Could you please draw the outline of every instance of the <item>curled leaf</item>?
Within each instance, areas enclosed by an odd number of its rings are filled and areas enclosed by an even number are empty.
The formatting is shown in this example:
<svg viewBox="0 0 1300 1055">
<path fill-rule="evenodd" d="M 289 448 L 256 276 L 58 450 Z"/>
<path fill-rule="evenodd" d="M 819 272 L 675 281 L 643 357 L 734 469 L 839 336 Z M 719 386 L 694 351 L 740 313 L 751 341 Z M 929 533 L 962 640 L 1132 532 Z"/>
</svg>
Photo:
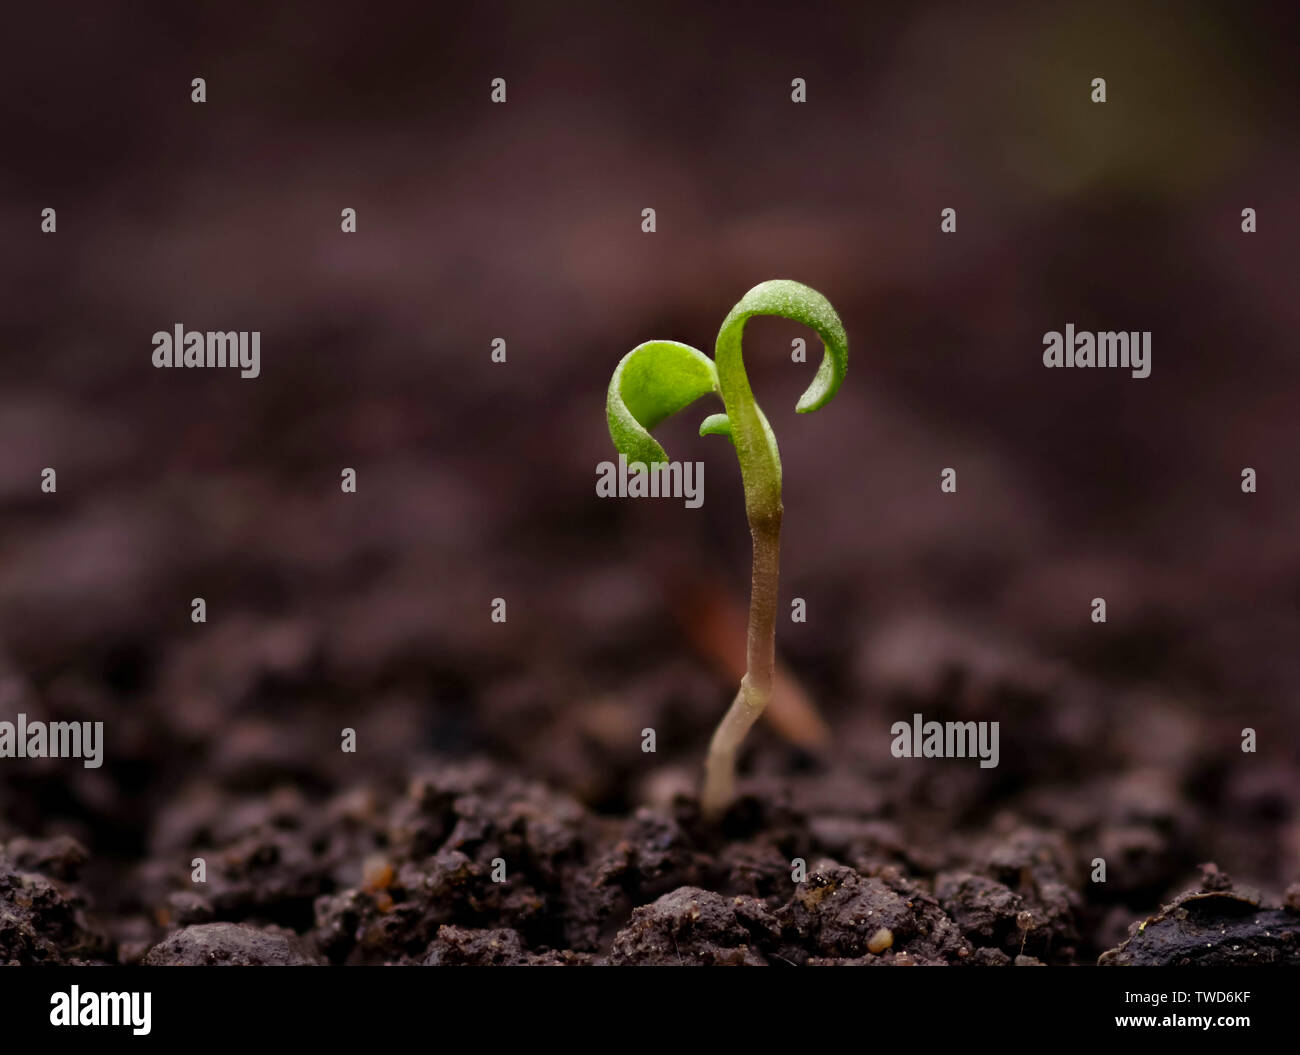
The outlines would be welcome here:
<svg viewBox="0 0 1300 1055">
<path fill-rule="evenodd" d="M 721 326 L 714 349 L 720 391 L 729 419 L 730 435 L 735 446 L 745 484 L 747 511 L 752 524 L 758 519 L 780 522 L 781 468 L 779 450 L 769 423 L 754 399 L 743 363 L 742 341 L 745 324 L 754 315 L 776 315 L 807 325 L 821 336 L 825 351 L 816 377 L 798 401 L 797 412 L 806 413 L 823 407 L 836 393 L 847 371 L 847 337 L 842 323 L 827 299 L 812 288 L 791 280 L 769 280 L 750 289 L 733 308 Z"/>
<path fill-rule="evenodd" d="M 727 368 L 738 369 L 743 378 L 743 366 L 740 362 L 740 344 L 745 323 L 754 315 L 777 315 L 803 324 L 816 331 L 824 346 L 823 360 L 814 379 L 798 401 L 796 410 L 803 414 L 819 409 L 831 400 L 841 385 L 847 372 L 848 358 L 847 335 L 842 322 L 828 300 L 819 292 L 801 283 L 791 280 L 780 279 L 763 282 L 749 290 L 729 313 L 719 332 L 716 357 L 725 390 Z"/>
<path fill-rule="evenodd" d="M 660 340 L 642 343 L 624 356 L 615 369 L 608 389 L 607 416 L 610 434 L 616 449 L 625 455 L 629 462 L 640 461 L 648 464 L 669 460 L 663 448 L 647 431 L 704 395 L 718 391 L 718 379 L 713 361 L 697 349 L 677 342 Z"/>
</svg>

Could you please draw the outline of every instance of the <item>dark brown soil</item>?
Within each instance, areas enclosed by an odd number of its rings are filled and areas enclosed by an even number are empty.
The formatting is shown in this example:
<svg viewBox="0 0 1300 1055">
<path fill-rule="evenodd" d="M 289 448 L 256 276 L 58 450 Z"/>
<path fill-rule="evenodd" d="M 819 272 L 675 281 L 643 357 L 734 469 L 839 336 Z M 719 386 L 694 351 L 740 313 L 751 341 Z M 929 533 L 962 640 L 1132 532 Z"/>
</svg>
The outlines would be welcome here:
<svg viewBox="0 0 1300 1055">
<path fill-rule="evenodd" d="M 731 694 L 722 660 L 739 593 L 701 572 L 685 613 L 675 571 L 656 582 L 638 558 L 589 546 L 579 562 L 547 567 L 542 554 L 564 552 L 563 535 L 544 523 L 518 555 L 519 600 L 503 626 L 486 617 L 500 551 L 449 526 L 434 548 L 387 519 L 359 533 L 328 497 L 296 500 L 310 552 L 263 517 L 240 549 L 162 550 L 150 565 L 107 561 L 98 571 L 101 607 L 85 618 L 58 579 L 88 572 L 49 562 L 28 591 L 11 573 L 8 597 L 32 617 L 6 628 L 12 658 L 3 682 L 12 709 L 52 720 L 105 720 L 106 765 L 93 771 L 71 761 L 7 760 L 0 767 L 0 961 L 22 963 L 1010 964 L 1300 962 L 1300 901 L 1295 888 L 1297 774 L 1286 735 L 1293 717 L 1286 709 L 1229 710 L 1194 685 L 1161 692 L 1108 655 L 1052 659 L 938 616 L 870 616 L 815 571 L 804 588 L 826 608 L 813 637 L 797 625 L 782 630 L 783 653 L 834 732 L 826 747 L 794 747 L 761 722 L 745 752 L 741 793 L 720 831 L 701 824 L 693 796 L 708 732 Z M 183 498 L 142 490 L 126 503 L 106 490 L 39 514 L 14 541 L 31 558 L 57 523 L 93 557 L 99 516 L 123 517 L 133 547 Z M 917 711 L 932 719 L 1000 722 L 1000 764 L 893 758 L 889 725 Z M 188 596 L 208 592 L 216 619 L 189 624 Z M 449 503 L 444 489 L 420 533 L 437 537 Z M 266 598 L 267 575 L 309 561 Z M 1257 727 L 1261 751 L 1241 752 L 1241 728 Z M 242 485 L 232 477 L 219 496 L 237 509 Z M 449 545 L 480 555 L 453 569 Z M 356 731 L 356 753 L 339 749 L 344 728 Z M 644 729 L 656 730 L 656 752 L 642 751 Z M 200 857 L 207 881 L 191 880 Z"/>
<path fill-rule="evenodd" d="M 8 14 L 0 102 L 6 170 L 0 212 L 0 720 L 104 721 L 105 764 L 0 758 L 0 963 L 1024 964 L 1297 962 L 1300 925 L 1300 519 L 1296 265 L 1293 5 L 1081 5 L 1077 21 L 1034 3 L 989 19 L 970 5 L 807 4 L 793 24 L 789 4 L 673 5 L 671 16 L 589 1 L 572 17 L 535 5 L 404 3 L 359 31 L 348 5 L 316 4 L 308 28 L 279 12 L 252 23 L 224 5 L 128 5 L 73 20 L 40 3 Z M 798 278 L 827 294 L 848 327 L 852 365 L 836 400 L 813 416 L 793 412 L 816 364 L 791 361 L 793 325 L 755 319 L 744 339 L 750 377 L 781 444 L 785 498 L 781 606 L 804 597 L 809 620 L 779 626 L 781 661 L 825 722 L 762 721 L 744 748 L 741 794 L 720 831 L 701 825 L 693 798 L 710 732 L 735 692 L 750 554 L 734 453 L 684 415 L 658 430 L 672 456 L 705 462 L 705 505 L 597 499 L 595 466 L 612 455 L 602 411 L 612 367 L 636 343 L 660 336 L 706 347 L 743 291 L 772 277 Z M 1042 334 L 1069 323 L 1153 331 L 1152 376 L 1042 369 Z M 264 332 L 260 377 L 152 368 L 150 334 L 174 325 Z M 893 758 L 890 725 L 920 712 L 927 720 L 1000 722 L 1000 764 Z M 1104 57 L 1112 101 L 1094 107 L 1086 86 Z M 508 105 L 488 101 L 497 68 L 511 71 Z M 939 209 L 961 206 L 960 234 L 940 233 Z M 790 101 L 792 76 L 810 77 L 808 105 Z M 210 99 L 191 104 L 189 80 L 202 73 Z M 40 232 L 41 209 L 56 204 L 58 233 Z M 339 230 L 343 207 L 359 210 L 356 234 Z"/>
<path fill-rule="evenodd" d="M 1040 754 L 1006 750 L 995 780 L 958 761 L 863 760 L 824 765 L 762 737 L 755 761 L 761 773 L 748 782 L 720 832 L 701 825 L 692 797 L 672 790 L 675 770 L 645 756 L 645 805 L 622 817 L 594 811 L 570 794 L 518 776 L 498 762 L 429 758 L 406 780 L 397 775 L 331 791 L 326 769 L 292 783 L 266 776 L 290 769 L 296 750 L 239 723 L 221 786 L 183 782 L 146 817 L 150 842 L 139 862 L 93 862 L 71 838 L 10 837 L 0 859 L 0 957 L 15 963 L 112 962 L 159 964 L 1053 964 L 1102 963 L 1300 963 L 1300 887 L 1282 904 L 1240 889 L 1212 866 L 1190 884 L 1198 849 L 1230 854 L 1247 832 L 1226 833 L 1206 819 L 1210 806 L 1187 793 L 1206 784 L 1204 765 L 1190 749 L 1164 770 L 1140 766 L 1068 785 L 1041 770 L 1081 750 L 1122 762 L 1128 739 L 1112 736 L 1092 709 L 1072 723 L 1046 700 L 1093 700 L 1083 685 L 1045 696 L 981 683 L 966 676 L 963 689 L 908 702 L 929 710 L 976 714 L 979 699 L 1000 699 L 1004 715 L 1040 713 L 1039 751 L 1048 755 L 1021 773 L 1015 761 Z M 673 694 L 651 697 L 633 723 L 674 729 Z M 1146 715 L 1163 723 L 1165 744 L 1187 743 L 1176 709 Z M 303 677 L 310 652 L 301 648 L 276 677 Z M 1144 923 L 1141 915 L 1182 885 L 1191 889 Z M 846 736 L 869 738 L 870 720 L 846 721 Z M 1107 882 L 1089 882 L 1094 857 L 1107 860 Z M 196 856 L 206 860 L 207 883 L 189 880 Z M 502 721 L 517 711 L 513 693 L 501 694 Z M 1285 791 L 1256 785 L 1248 805 Z M 537 741 L 557 749 L 566 739 L 550 733 Z M 797 858 L 807 866 L 803 883 L 791 879 Z"/>
</svg>

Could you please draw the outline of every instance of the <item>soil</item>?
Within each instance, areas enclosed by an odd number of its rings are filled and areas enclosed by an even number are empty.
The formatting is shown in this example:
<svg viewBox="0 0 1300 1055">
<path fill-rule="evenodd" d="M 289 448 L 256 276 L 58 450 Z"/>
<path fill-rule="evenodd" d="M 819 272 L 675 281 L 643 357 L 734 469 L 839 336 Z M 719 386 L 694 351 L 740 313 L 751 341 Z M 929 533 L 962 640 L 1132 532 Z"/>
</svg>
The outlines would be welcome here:
<svg viewBox="0 0 1300 1055">
<path fill-rule="evenodd" d="M 974 657 L 972 642 L 919 625 L 895 634 L 885 651 L 894 658 L 948 642 L 944 677 L 911 682 L 900 674 L 875 708 L 832 715 L 836 746 L 813 753 L 758 730 L 740 795 L 720 829 L 702 824 L 693 792 L 696 745 L 704 742 L 714 679 L 685 662 L 668 664 L 619 705 L 548 707 L 523 674 L 500 677 L 471 712 L 403 699 L 396 687 L 360 711 L 327 699 L 337 677 L 310 627 L 271 623 L 195 634 L 173 644 L 150 680 L 160 692 L 120 685 L 142 702 L 134 764 L 150 779 L 126 789 L 96 773 L 50 769 L 37 785 L 42 815 L 45 827 L 82 828 L 87 838 L 29 836 L 9 825 L 0 855 L 0 960 L 11 963 L 278 964 L 769 964 L 992 965 L 1300 962 L 1300 883 L 1270 897 L 1236 885 L 1202 856 L 1267 865 L 1279 806 L 1295 796 L 1288 769 L 1266 770 L 1241 784 L 1198 750 L 1197 715 L 1147 699 L 1139 728 L 1122 733 L 1107 710 L 1132 704 L 1081 679 Z M 899 760 L 880 750 L 885 708 L 966 719 L 998 715 L 1009 734 L 993 775 L 967 760 Z M 324 734 L 285 735 L 310 704 L 350 720 L 386 762 L 320 747 Z M 457 756 L 410 752 L 399 718 L 467 745 Z M 44 692 L 88 706 L 90 689 L 61 683 Z M 643 753 L 640 729 L 656 728 L 671 751 Z M 395 656 L 379 649 L 374 673 L 398 666 Z M 242 639 L 243 664 L 229 663 L 231 634 Z M 1090 882 L 1095 857 L 1106 859 L 1106 882 Z M 196 857 L 206 862 L 206 883 L 190 881 Z M 227 735 L 211 738 L 203 730 L 228 723 Z M 521 770 L 569 776 L 545 782 Z"/>
<path fill-rule="evenodd" d="M 12 13 L 0 275 L 5 297 L 0 385 L 0 720 L 104 721 L 105 762 L 0 758 L 0 963 L 1047 964 L 1300 961 L 1300 594 L 1295 245 L 1288 226 L 1300 164 L 1289 130 L 1298 91 L 1288 6 L 1195 19 L 1108 8 L 1086 32 L 1037 4 L 996 20 L 942 6 L 812 5 L 792 35 L 788 4 L 631 17 L 622 5 L 585 4 L 580 22 L 483 5 L 408 4 L 360 33 L 346 5 L 256 23 L 174 4 L 70 21 L 39 3 Z M 749 377 L 781 444 L 785 508 L 780 605 L 806 600 L 807 622 L 781 621 L 782 699 L 744 745 L 739 798 L 719 829 L 701 824 L 695 794 L 709 737 L 738 682 L 750 555 L 736 460 L 723 439 L 698 437 L 698 407 L 655 430 L 672 457 L 705 463 L 705 505 L 597 499 L 594 471 L 612 453 L 602 411 L 612 368 L 639 341 L 670 337 L 705 349 L 743 291 L 771 277 L 795 277 L 826 293 L 848 327 L 852 365 L 836 400 L 813 415 L 793 411 L 817 364 L 792 360 L 793 324 L 754 319 L 744 337 Z M 1042 334 L 1073 323 L 1153 332 L 1152 376 L 1041 368 Z M 260 376 L 152 367 L 150 334 L 174 327 L 262 332 Z M 928 720 L 1000 722 L 1000 763 L 892 757 L 891 725 Z M 1085 89 L 1100 51 L 1144 74 L 1094 108 Z M 808 106 L 789 102 L 789 78 L 816 68 Z M 950 193 L 962 210 L 959 236 L 938 229 Z M 511 71 L 508 106 L 487 99 L 496 71 Z M 209 102 L 189 102 L 195 75 L 208 78 Z M 1259 232 L 1242 233 L 1243 207 L 1259 209 Z M 57 204 L 57 235 L 36 219 Z"/>
</svg>

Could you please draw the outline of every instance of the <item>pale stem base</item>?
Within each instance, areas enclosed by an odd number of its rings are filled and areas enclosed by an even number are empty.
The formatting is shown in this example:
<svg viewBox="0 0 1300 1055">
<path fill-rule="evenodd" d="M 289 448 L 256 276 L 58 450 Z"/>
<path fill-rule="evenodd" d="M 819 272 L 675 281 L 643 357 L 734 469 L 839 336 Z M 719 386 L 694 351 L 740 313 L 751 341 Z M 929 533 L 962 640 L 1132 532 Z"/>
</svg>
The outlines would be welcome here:
<svg viewBox="0 0 1300 1055">
<path fill-rule="evenodd" d="M 702 812 L 706 820 L 715 821 L 721 818 L 734 797 L 736 761 L 741 743 L 771 698 L 775 667 L 775 631 L 780 535 L 780 512 L 765 526 L 750 525 L 753 544 L 753 564 L 747 650 L 748 668 L 736 697 L 714 733 L 706 762 L 701 802 Z"/>
</svg>

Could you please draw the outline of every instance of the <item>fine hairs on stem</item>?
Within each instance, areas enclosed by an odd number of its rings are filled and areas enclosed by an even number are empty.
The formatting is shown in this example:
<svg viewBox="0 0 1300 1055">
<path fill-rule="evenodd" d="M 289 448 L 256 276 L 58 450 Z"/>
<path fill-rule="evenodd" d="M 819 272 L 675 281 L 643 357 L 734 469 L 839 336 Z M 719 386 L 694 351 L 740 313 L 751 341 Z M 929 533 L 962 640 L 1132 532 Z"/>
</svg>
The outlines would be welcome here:
<svg viewBox="0 0 1300 1055">
<path fill-rule="evenodd" d="M 700 435 L 725 435 L 731 439 L 740 465 L 753 552 L 745 673 L 735 698 L 713 735 L 706 762 L 701 804 L 706 819 L 718 821 L 733 799 L 737 756 L 746 734 L 767 706 L 773 691 L 782 507 L 780 456 L 770 424 L 755 400 L 744 368 L 741 347 L 745 324 L 753 315 L 776 315 L 807 325 L 820 336 L 825 350 L 820 368 L 795 408 L 800 414 L 818 410 L 832 399 L 847 373 L 847 336 L 839 317 L 823 295 L 793 280 L 769 280 L 750 289 L 725 318 L 716 341 L 713 360 L 693 347 L 671 341 L 652 341 L 636 346 L 617 365 L 608 390 L 607 417 L 613 445 L 626 457 L 632 472 L 669 461 L 666 452 L 648 430 L 710 392 L 721 398 L 725 412 L 709 415 L 700 426 Z"/>
</svg>

